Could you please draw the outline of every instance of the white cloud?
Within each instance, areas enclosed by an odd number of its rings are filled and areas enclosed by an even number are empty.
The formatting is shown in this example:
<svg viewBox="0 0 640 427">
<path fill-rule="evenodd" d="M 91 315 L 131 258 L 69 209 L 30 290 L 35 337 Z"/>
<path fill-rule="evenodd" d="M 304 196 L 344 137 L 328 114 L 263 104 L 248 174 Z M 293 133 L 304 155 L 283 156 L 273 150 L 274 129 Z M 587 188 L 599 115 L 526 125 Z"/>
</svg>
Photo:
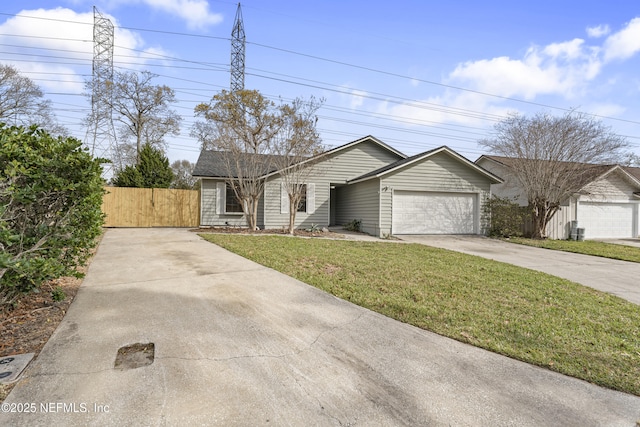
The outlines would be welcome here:
<svg viewBox="0 0 640 427">
<path fill-rule="evenodd" d="M 201 30 L 213 25 L 220 23 L 223 19 L 222 15 L 218 13 L 212 13 L 209 9 L 209 2 L 206 0 L 113 0 L 112 4 L 130 5 L 134 3 L 138 3 L 143 4 L 149 7 L 180 18 L 186 22 L 188 28 L 192 30 Z"/>
<path fill-rule="evenodd" d="M 341 92 L 340 96 L 341 104 L 347 106 L 347 108 L 355 110 L 361 107 L 364 103 L 365 99 L 368 95 L 366 91 L 354 89 L 353 90 L 352 86 L 348 83 L 341 85 Z"/>
<path fill-rule="evenodd" d="M 447 123 L 479 127 L 485 127 L 488 120 L 498 121 L 514 109 L 497 105 L 493 105 L 488 102 L 487 97 L 476 93 L 470 92 L 456 93 L 448 90 L 445 94 L 424 99 L 409 103 L 399 104 L 393 104 L 386 102 L 378 104 L 376 112 L 391 118 L 395 117 L 400 118 L 399 124 L 404 125 L 408 124 L 430 126 Z M 462 129 L 465 134 L 469 130 Z"/>
<path fill-rule="evenodd" d="M 364 91 L 360 90 L 352 90 L 351 93 L 349 105 L 349 108 L 354 109 L 356 109 L 360 107 L 364 104 L 364 100 L 368 93 Z"/>
<path fill-rule="evenodd" d="M 605 117 L 615 117 L 621 115 L 626 111 L 625 107 L 617 104 L 611 103 L 595 103 L 581 107 L 580 110 L 586 111 L 592 114 Z"/>
<path fill-rule="evenodd" d="M 92 45 L 92 29 L 93 17 L 92 13 L 79 14 L 69 9 L 57 8 L 50 10 L 41 9 L 33 10 L 25 10 L 0 25 L 0 43 L 8 45 L 2 63 L 10 63 L 18 68 L 25 76 L 30 78 L 43 89 L 50 89 L 59 92 L 68 91 L 80 94 L 83 86 L 81 74 L 91 73 Z"/>
<path fill-rule="evenodd" d="M 632 20 L 619 31 L 612 34 L 608 26 L 604 25 L 587 29 L 587 34 L 593 38 L 609 36 L 600 42 L 591 44 L 580 38 L 538 46 L 531 46 L 522 57 L 503 56 L 460 63 L 442 81 L 449 86 L 470 89 L 464 92 L 449 88 L 441 95 L 424 99 L 418 102 L 399 105 L 380 103 L 377 111 L 382 114 L 401 117 L 411 123 L 452 123 L 476 126 L 486 126 L 486 119 L 497 120 L 513 110 L 513 103 L 506 104 L 506 97 L 530 101 L 539 99 L 543 96 L 558 96 L 579 105 L 581 110 L 604 116 L 614 117 L 627 112 L 624 107 L 613 102 L 593 102 L 594 99 L 602 100 L 601 94 L 609 92 L 616 83 L 615 77 L 598 80 L 598 86 L 593 83 L 601 76 L 608 61 L 615 59 L 627 59 L 640 52 L 640 17 Z"/>
<path fill-rule="evenodd" d="M 622 60 L 627 59 L 634 55 L 640 51 L 640 18 L 637 17 L 631 20 L 623 29 L 616 33 L 610 35 L 606 40 L 603 47 L 604 49 L 604 57 L 606 61 L 614 60 L 618 59 Z"/>
<path fill-rule="evenodd" d="M 483 92 L 505 97 L 519 97 L 529 100 L 544 94 L 555 94 L 571 98 L 589 81 L 596 77 L 601 72 L 602 62 L 598 57 L 599 48 L 586 46 L 583 39 L 575 39 L 567 42 L 553 43 L 543 47 L 534 46 L 528 49 L 524 57 L 520 59 L 514 59 L 507 57 L 499 57 L 486 60 L 471 61 L 458 65 L 448 77 L 450 83 Z"/>
<path fill-rule="evenodd" d="M 9 19 L 0 25 L 0 43 L 6 45 L 2 62 L 14 65 L 24 74 L 46 91 L 57 92 L 82 93 L 84 89 L 84 81 L 90 77 L 92 70 L 93 48 L 93 12 L 79 13 L 69 9 L 59 7 L 55 9 L 23 10 L 16 16 Z M 160 48 L 145 48 L 145 42 L 137 33 L 119 28 L 115 19 L 103 13 L 103 17 L 110 19 L 115 26 L 114 46 L 114 65 L 129 68 L 140 69 L 144 68 L 145 58 L 151 57 L 145 53 L 165 54 Z"/>
<path fill-rule="evenodd" d="M 546 46 L 541 50 L 543 54 L 551 58 L 561 58 L 570 60 L 579 59 L 583 55 L 584 47 L 584 40 L 577 38 L 567 42 L 553 43 Z"/>
<path fill-rule="evenodd" d="M 592 38 L 599 38 L 609 34 L 610 33 L 610 29 L 608 25 L 599 25 L 595 27 L 587 27 L 586 31 L 588 36 Z"/>
</svg>

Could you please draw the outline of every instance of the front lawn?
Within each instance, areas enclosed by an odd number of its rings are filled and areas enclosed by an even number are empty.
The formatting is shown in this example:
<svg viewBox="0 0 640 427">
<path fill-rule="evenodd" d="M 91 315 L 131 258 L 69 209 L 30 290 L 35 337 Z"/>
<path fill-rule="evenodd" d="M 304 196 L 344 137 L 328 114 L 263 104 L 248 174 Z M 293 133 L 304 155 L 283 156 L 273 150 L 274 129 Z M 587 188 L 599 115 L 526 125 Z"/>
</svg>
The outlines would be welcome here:
<svg viewBox="0 0 640 427">
<path fill-rule="evenodd" d="M 509 241 L 515 243 L 531 246 L 576 253 L 595 256 L 634 262 L 640 262 L 640 248 L 629 246 L 588 240 L 582 241 L 558 240 L 546 240 L 519 238 L 510 238 Z"/>
<path fill-rule="evenodd" d="M 203 234 L 204 238 L 229 250 L 349 301 L 396 319 L 445 336 L 613 389 L 640 395 L 640 307 L 616 297 L 546 274 L 468 255 L 416 244 L 406 244 L 294 238 L 278 236 L 258 236 Z"/>
</svg>

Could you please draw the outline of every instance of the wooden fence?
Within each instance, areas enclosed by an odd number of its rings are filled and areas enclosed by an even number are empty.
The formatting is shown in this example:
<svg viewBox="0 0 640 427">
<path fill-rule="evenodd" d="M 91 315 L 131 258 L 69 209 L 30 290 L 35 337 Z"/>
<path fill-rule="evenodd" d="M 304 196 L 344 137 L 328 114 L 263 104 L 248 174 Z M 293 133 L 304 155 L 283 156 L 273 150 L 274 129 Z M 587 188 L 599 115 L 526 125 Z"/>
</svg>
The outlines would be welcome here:
<svg viewBox="0 0 640 427">
<path fill-rule="evenodd" d="M 195 227 L 199 226 L 200 202 L 199 191 L 195 190 L 161 189 L 113 187 L 105 187 L 106 193 L 103 198 L 102 211 L 106 215 L 104 227 Z"/>
</svg>

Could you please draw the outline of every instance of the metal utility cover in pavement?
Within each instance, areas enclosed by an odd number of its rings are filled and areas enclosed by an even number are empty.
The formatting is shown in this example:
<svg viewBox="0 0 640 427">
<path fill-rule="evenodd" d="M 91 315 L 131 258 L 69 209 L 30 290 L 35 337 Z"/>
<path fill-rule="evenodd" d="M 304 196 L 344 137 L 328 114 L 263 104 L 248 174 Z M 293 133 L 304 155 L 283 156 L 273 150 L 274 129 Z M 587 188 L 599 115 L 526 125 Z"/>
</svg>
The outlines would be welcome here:
<svg viewBox="0 0 640 427">
<path fill-rule="evenodd" d="M 7 356 L 0 358 L 0 383 L 5 384 L 9 384 L 15 382 L 33 358 L 36 353 L 28 353 L 17 355 Z"/>
</svg>

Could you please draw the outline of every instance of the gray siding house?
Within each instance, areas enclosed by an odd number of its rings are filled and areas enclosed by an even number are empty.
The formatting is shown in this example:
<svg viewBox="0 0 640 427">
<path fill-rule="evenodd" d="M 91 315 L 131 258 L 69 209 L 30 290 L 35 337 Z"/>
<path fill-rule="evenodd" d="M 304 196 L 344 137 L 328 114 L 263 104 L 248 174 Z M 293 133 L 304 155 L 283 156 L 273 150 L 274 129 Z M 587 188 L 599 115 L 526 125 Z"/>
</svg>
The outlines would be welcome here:
<svg viewBox="0 0 640 427">
<path fill-rule="evenodd" d="M 371 135 L 320 154 L 313 162 L 313 169 L 306 183 L 306 205 L 304 211 L 296 214 L 296 227 L 343 225 L 353 220 L 361 220 L 362 231 L 380 237 L 396 234 L 483 234 L 484 228 L 481 220 L 482 204 L 490 195 L 490 185 L 502 182 L 500 178 L 444 146 L 409 158 Z M 192 175 L 201 179 L 201 226 L 246 226 L 242 212 L 230 212 L 224 173 L 217 163 L 218 152 L 202 151 Z M 280 173 L 276 170 L 266 172 L 264 193 L 259 204 L 258 227 L 268 229 L 279 229 L 288 225 L 288 198 L 282 188 Z"/>
<path fill-rule="evenodd" d="M 577 221 L 578 227 L 585 229 L 584 235 L 585 239 L 624 238 L 634 238 L 640 235 L 640 168 L 628 167 L 617 165 L 583 165 L 591 172 L 583 176 L 580 190 L 562 202 L 560 208 L 552 218 L 547 227 L 547 235 L 552 239 L 569 239 L 572 221 Z M 522 189 L 510 172 L 510 159 L 505 157 L 484 155 L 476 160 L 476 164 L 502 177 L 505 182 L 492 185 L 492 193 L 500 197 L 512 198 L 522 206 L 527 206 L 527 199 Z"/>
</svg>

